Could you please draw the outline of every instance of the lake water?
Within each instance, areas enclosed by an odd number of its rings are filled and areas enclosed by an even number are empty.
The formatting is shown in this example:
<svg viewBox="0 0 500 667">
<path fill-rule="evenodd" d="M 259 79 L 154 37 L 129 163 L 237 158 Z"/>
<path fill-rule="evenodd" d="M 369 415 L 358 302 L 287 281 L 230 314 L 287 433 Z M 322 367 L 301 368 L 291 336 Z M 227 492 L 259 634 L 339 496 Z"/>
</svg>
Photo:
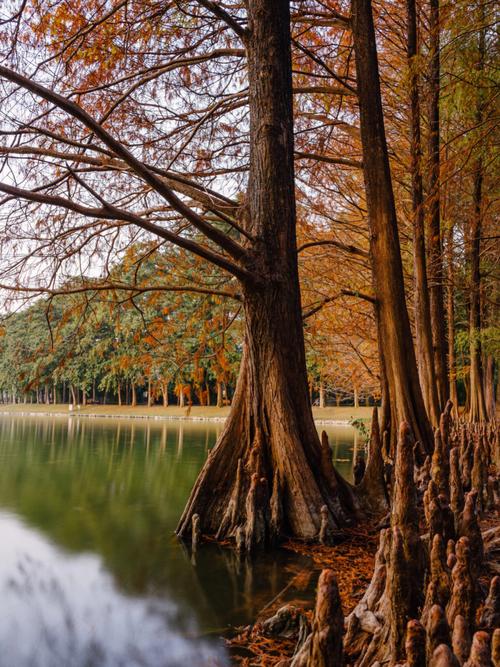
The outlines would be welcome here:
<svg viewBox="0 0 500 667">
<path fill-rule="evenodd" d="M 281 600 L 312 598 L 316 581 L 309 559 L 283 551 L 259 557 L 254 563 L 240 562 L 232 551 L 211 544 L 201 547 L 195 561 L 173 532 L 195 478 L 223 424 L 215 423 L 17 416 L 0 418 L 0 667 L 195 667 L 231 665 L 231 659 L 219 637 L 235 626 L 250 623 L 262 609 L 290 583 Z M 356 437 L 354 428 L 326 426 L 338 469 L 349 478 Z"/>
</svg>

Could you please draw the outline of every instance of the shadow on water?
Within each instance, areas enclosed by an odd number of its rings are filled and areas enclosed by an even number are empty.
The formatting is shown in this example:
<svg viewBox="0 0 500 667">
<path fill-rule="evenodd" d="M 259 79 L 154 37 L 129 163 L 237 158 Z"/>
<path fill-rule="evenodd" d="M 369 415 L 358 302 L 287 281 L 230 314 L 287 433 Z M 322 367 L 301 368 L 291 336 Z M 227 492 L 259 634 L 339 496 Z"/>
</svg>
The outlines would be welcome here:
<svg viewBox="0 0 500 667">
<path fill-rule="evenodd" d="M 221 428 L 221 423 L 147 422 L 62 418 L 8 417 L 0 419 L 0 581 L 3 614 L 0 618 L 0 666 L 128 666 L 225 665 L 230 663 L 218 637 L 229 627 L 250 623 L 265 606 L 285 589 L 280 601 L 313 598 L 315 581 L 308 559 L 282 551 L 260 557 L 252 564 L 239 560 L 232 551 L 212 544 L 202 546 L 194 559 L 172 533 L 195 478 Z M 350 427 L 327 427 L 337 467 L 345 476 L 350 471 L 356 432 Z"/>
</svg>

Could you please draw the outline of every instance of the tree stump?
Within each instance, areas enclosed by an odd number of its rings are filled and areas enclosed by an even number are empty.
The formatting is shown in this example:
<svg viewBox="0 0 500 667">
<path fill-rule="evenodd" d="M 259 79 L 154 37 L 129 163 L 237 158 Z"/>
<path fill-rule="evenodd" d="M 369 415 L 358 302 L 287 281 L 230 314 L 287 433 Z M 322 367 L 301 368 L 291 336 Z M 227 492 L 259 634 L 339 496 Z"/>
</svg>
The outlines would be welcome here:
<svg viewBox="0 0 500 667">
<path fill-rule="evenodd" d="M 377 406 L 373 410 L 371 430 L 368 452 L 368 458 L 364 474 L 359 484 L 355 487 L 356 495 L 361 505 L 366 512 L 380 514 L 386 512 L 389 506 L 389 498 L 386 486 L 384 472 L 384 460 L 382 454 L 382 444 L 379 427 Z"/>
<path fill-rule="evenodd" d="M 478 495 L 477 490 L 473 490 L 466 495 L 465 505 L 459 523 L 459 536 L 468 538 L 469 546 L 471 553 L 471 563 L 473 574 L 478 574 L 484 559 L 484 552 L 483 541 L 479 522 L 479 518 L 476 509 L 476 503 Z"/>
<path fill-rule="evenodd" d="M 322 571 L 319 578 L 314 618 L 311 633 L 300 650 L 292 660 L 291 667 L 330 667 L 334 666 L 343 667 L 343 636 L 344 620 L 336 578 L 332 570 L 327 569 Z"/>
<path fill-rule="evenodd" d="M 418 617 L 423 600 L 425 559 L 419 532 L 414 469 L 413 444 L 408 425 L 404 422 L 400 428 L 394 472 L 394 487 L 391 520 L 391 530 L 381 532 L 373 577 L 365 595 L 347 619 L 347 632 L 345 644 L 359 667 L 371 667 L 377 660 L 383 663 L 390 660 L 393 665 L 404 658 L 406 630 L 409 621 Z"/>
<path fill-rule="evenodd" d="M 486 630 L 492 631 L 496 628 L 500 627 L 500 576 L 494 576 L 491 580 L 488 595 L 483 608 L 479 622 L 479 627 Z"/>
<path fill-rule="evenodd" d="M 405 647 L 406 653 L 406 659 L 408 667 L 427 667 L 426 654 L 426 630 L 420 621 L 413 619 L 409 621 L 407 626 Z"/>
<path fill-rule="evenodd" d="M 449 601 L 450 595 L 451 581 L 449 571 L 446 562 L 446 554 L 443 540 L 440 534 L 436 534 L 433 538 L 430 555 L 430 566 L 427 580 L 425 601 L 421 619 L 424 626 L 427 626 L 427 622 L 430 611 L 433 605 L 438 605 L 444 610 Z"/>
<path fill-rule="evenodd" d="M 458 530 L 458 523 L 460 515 L 464 507 L 464 495 L 460 467 L 460 452 L 457 446 L 450 451 L 450 505 L 455 517 L 455 526 Z"/>
<path fill-rule="evenodd" d="M 319 541 L 321 545 L 327 545 L 332 544 L 332 533 L 330 529 L 329 513 L 328 509 L 326 505 L 323 505 L 320 511 L 321 515 L 321 523 L 319 537 Z"/>
<path fill-rule="evenodd" d="M 435 650 L 429 662 L 429 667 L 461 667 L 456 657 L 452 652 L 449 646 L 445 644 L 440 644 Z"/>
<path fill-rule="evenodd" d="M 479 631 L 474 634 L 472 642 L 471 651 L 468 659 L 466 663 L 464 663 L 464 667 L 492 667 L 490 643 L 490 637 L 488 633 L 483 631 Z"/>
<path fill-rule="evenodd" d="M 491 655 L 491 659 L 494 667 L 500 667 L 500 628 L 496 628 L 493 633 L 492 640 Z"/>
<path fill-rule="evenodd" d="M 456 544 L 456 553 L 457 561 L 452 571 L 452 591 L 450 600 L 446 612 L 449 625 L 453 626 L 456 615 L 462 615 L 470 628 L 473 628 L 475 619 L 475 583 L 472 576 L 470 560 L 470 549 L 468 537 L 461 537 Z"/>
<path fill-rule="evenodd" d="M 463 665 L 469 656 L 471 647 L 471 633 L 468 625 L 463 616 L 459 614 L 455 617 L 452 636 L 452 649 L 460 664 Z"/>
<path fill-rule="evenodd" d="M 451 647 L 451 631 L 443 609 L 440 605 L 434 604 L 430 610 L 428 617 L 426 629 L 427 631 L 427 653 L 428 659 L 430 662 L 437 647 L 444 644 Z"/>
<path fill-rule="evenodd" d="M 441 436 L 441 431 L 437 428 L 434 433 L 434 451 L 432 456 L 431 469 L 431 475 L 437 486 L 440 493 L 449 497 L 450 489 L 450 468 L 448 446 Z"/>
<path fill-rule="evenodd" d="M 267 483 L 265 478 L 259 478 L 258 472 L 253 472 L 250 486 L 246 500 L 245 548 L 247 552 L 251 552 L 256 548 L 262 547 L 266 542 L 267 535 L 266 530 L 267 523 L 268 493 Z"/>
</svg>

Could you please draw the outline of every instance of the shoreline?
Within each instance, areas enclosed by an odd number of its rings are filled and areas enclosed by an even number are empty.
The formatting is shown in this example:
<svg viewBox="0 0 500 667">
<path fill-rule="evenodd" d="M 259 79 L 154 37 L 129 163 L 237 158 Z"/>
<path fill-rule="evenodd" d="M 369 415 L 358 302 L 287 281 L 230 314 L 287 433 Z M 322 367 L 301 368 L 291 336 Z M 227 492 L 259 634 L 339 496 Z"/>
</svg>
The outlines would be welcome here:
<svg viewBox="0 0 500 667">
<path fill-rule="evenodd" d="M 84 417 L 94 419 L 132 419 L 162 421 L 209 422 L 224 423 L 229 413 L 229 407 L 222 408 L 194 406 L 190 409 L 174 407 L 165 408 L 158 406 L 149 407 L 145 406 L 137 406 L 133 408 L 129 406 L 88 406 L 73 410 L 69 410 L 69 405 L 31 405 L 17 404 L 0 406 L 0 416 L 44 417 L 75 418 Z M 353 419 L 358 419 L 368 422 L 371 418 L 372 407 L 366 407 L 356 408 L 343 406 L 338 408 L 313 408 L 314 421 L 318 425 L 350 426 Z"/>
</svg>

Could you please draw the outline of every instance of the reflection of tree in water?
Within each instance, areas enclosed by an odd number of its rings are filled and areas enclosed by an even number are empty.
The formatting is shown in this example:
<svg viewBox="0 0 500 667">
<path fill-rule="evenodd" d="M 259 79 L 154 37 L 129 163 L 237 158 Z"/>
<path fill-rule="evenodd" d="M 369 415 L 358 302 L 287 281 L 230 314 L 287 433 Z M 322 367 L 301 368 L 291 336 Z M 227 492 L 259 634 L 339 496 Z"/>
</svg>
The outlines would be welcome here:
<svg viewBox="0 0 500 667">
<path fill-rule="evenodd" d="M 250 559 L 244 556 L 239 556 L 234 549 L 222 547 L 214 543 L 205 545 L 194 554 L 185 549 L 186 558 L 190 559 L 197 576 L 198 583 L 207 600 L 217 600 L 218 608 L 231 610 L 231 626 L 237 626 L 255 621 L 263 611 L 292 601 L 305 606 L 309 606 L 314 598 L 316 576 L 310 559 L 282 550 L 267 554 L 259 554 Z M 225 631 L 222 623 L 216 631 Z M 208 571 L 211 575 L 205 576 Z"/>
<path fill-rule="evenodd" d="M 0 622 L 0 644 L 2 648 L 0 664 L 19 667 L 120 667 L 178 667 L 188 664 L 216 667 L 225 667 L 228 663 L 221 644 L 197 639 L 198 629 L 192 617 L 188 617 L 171 601 L 151 596 L 141 598 L 125 596 L 116 590 L 111 577 L 103 570 L 100 559 L 94 555 L 64 556 L 35 531 L 24 526 L 15 518 L 0 514 L 0 530 L 9 536 L 9 543 L 1 548 L 0 585 L 3 613 Z"/>
<path fill-rule="evenodd" d="M 182 423 L 182 428 L 175 422 L 94 420 L 81 418 L 57 419 L 46 418 L 0 418 L 0 506 L 11 508 L 25 520 L 70 552 L 88 551 L 98 553 L 122 592 L 131 595 L 153 594 L 178 601 L 179 609 L 195 610 L 201 628 L 219 631 L 229 624 L 246 624 L 304 568 L 310 566 L 295 555 L 284 553 L 258 559 L 253 567 L 238 561 L 230 550 L 205 544 L 198 552 L 196 568 L 172 533 L 189 492 L 221 425 Z M 346 438 L 343 432 L 331 440 L 339 457 L 352 447 L 352 428 Z M 291 586 L 288 597 L 313 597 L 305 585 L 304 592 Z"/>
</svg>

